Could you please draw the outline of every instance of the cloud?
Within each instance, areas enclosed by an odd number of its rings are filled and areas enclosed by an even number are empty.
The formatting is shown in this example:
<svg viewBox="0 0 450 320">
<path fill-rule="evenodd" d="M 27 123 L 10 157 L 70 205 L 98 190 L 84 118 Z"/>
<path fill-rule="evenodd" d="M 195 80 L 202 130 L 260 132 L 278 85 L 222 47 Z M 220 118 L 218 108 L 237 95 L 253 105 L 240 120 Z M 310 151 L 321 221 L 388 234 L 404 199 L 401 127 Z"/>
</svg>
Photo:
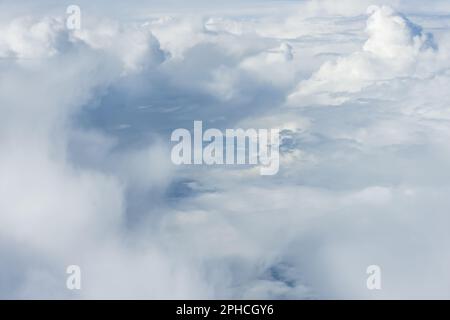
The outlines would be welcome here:
<svg viewBox="0 0 450 320">
<path fill-rule="evenodd" d="M 154 179 L 154 175 L 143 176 L 135 172 L 142 162 L 158 161 L 158 152 L 151 152 L 148 158 L 143 151 L 133 151 L 134 155 L 117 160 L 114 166 L 105 162 L 115 144 L 114 139 L 105 138 L 100 132 L 85 133 L 73 123 L 73 119 L 87 104 L 95 102 L 110 85 L 140 70 L 149 70 L 162 62 L 164 55 L 159 49 L 159 43 L 148 31 L 132 28 L 123 32 L 117 29 L 106 35 L 70 33 L 66 30 L 61 19 L 53 18 L 34 19 L 18 18 L 8 24 L 1 38 L 3 52 L 0 96 L 2 117 L 0 170 L 3 178 L 0 184 L 2 195 L 0 203 L 2 234 L 6 242 L 18 247 L 19 258 L 26 251 L 34 251 L 36 259 L 30 257 L 29 265 L 18 269 L 18 280 L 1 289 L 1 295 L 5 297 L 40 297 L 53 298 L 62 295 L 66 297 L 71 295 L 51 287 L 59 273 L 55 271 L 55 265 L 63 267 L 75 257 L 82 263 L 82 256 L 88 256 L 107 243 L 117 242 L 120 232 L 126 225 L 127 217 L 125 213 L 126 191 L 129 180 L 138 185 L 149 186 L 148 179 Z M 70 159 L 74 146 L 74 136 L 82 140 L 83 147 L 91 145 L 104 149 L 95 156 L 102 162 L 102 168 L 95 168 L 89 158 L 84 157 L 84 166 L 78 166 Z M 13 256 L 6 253 L 2 268 L 10 269 L 9 258 Z M 127 52 L 118 45 L 118 41 L 127 46 Z M 95 42 L 99 47 L 89 41 L 97 35 Z M 134 46 L 123 42 L 132 39 Z M 40 270 L 39 264 L 50 266 Z M 164 176 L 161 166 L 157 173 Z M 118 173 L 110 174 L 111 167 Z M 119 244 L 114 247 L 121 251 Z"/>
<path fill-rule="evenodd" d="M 371 53 L 381 58 L 390 59 L 408 60 L 422 52 L 428 49 L 435 49 L 436 45 L 433 41 L 431 33 L 424 33 L 421 27 L 411 22 L 405 17 L 395 12 L 392 8 L 384 6 L 380 7 L 373 6 L 368 9 L 370 16 L 367 23 L 367 31 L 369 38 L 364 45 L 363 50 Z"/>
<path fill-rule="evenodd" d="M 368 37 L 362 49 L 347 56 L 325 62 L 311 78 L 300 83 L 296 91 L 289 96 L 289 104 L 302 106 L 310 104 L 328 105 L 339 105 L 348 100 L 348 94 L 356 92 L 376 82 L 398 77 L 415 76 L 424 76 L 418 66 L 424 59 L 432 59 L 437 47 L 431 34 L 423 32 L 421 27 L 414 24 L 402 15 L 395 12 L 392 8 L 385 6 L 380 7 L 372 6 L 368 9 L 369 18 L 366 29 Z"/>
<path fill-rule="evenodd" d="M 75 37 L 81 40 L 93 48 L 106 51 L 110 54 L 113 54 L 123 61 L 125 71 L 129 72 L 133 72 L 154 66 L 163 62 L 166 57 L 166 53 L 160 49 L 160 44 L 146 25 L 136 26 L 121 26 L 116 23 L 108 21 L 99 22 L 95 23 L 93 29 L 83 29 L 75 31 Z"/>
<path fill-rule="evenodd" d="M 450 30 L 445 22 L 427 14 L 435 8 L 447 8 L 438 0 L 428 7 L 398 1 L 391 5 L 405 14 L 383 5 L 372 7 L 365 1 L 308 1 L 281 5 L 248 3 L 243 12 L 230 5 L 192 12 L 175 2 L 175 7 L 133 5 L 93 8 L 82 2 L 83 26 L 79 31 L 65 30 L 63 13 L 8 16 L 29 11 L 34 4 L 2 4 L 0 26 L 0 297 L 10 298 L 448 298 L 448 211 L 449 131 L 446 89 L 450 83 L 448 68 Z M 280 174 L 262 179 L 255 167 L 174 167 L 170 161 L 170 133 L 176 128 L 191 128 L 194 120 L 201 120 L 210 128 L 281 128 L 282 136 Z M 65 268 L 73 263 L 82 266 L 83 290 L 74 293 L 65 289 Z M 367 291 L 365 269 L 374 263 L 382 266 L 384 291 Z M 331 105 L 337 108 L 304 108 Z M 49 5 L 50 11 L 57 12 L 59 7 Z"/>
<path fill-rule="evenodd" d="M 60 20 L 53 18 L 48 18 L 41 20 L 37 20 L 30 17 L 16 19 L 6 26 L 2 26 L 0 42 L 0 54 L 2 58 L 33 59 L 49 57 L 53 56 L 67 49 L 72 44 L 68 32 Z"/>
</svg>

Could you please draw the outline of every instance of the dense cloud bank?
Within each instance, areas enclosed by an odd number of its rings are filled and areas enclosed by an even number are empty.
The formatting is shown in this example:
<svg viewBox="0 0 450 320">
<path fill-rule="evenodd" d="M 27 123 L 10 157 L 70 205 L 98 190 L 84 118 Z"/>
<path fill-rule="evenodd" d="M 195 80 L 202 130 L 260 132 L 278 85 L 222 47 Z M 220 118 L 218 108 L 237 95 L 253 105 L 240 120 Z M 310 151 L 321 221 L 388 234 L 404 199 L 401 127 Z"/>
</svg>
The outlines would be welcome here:
<svg viewBox="0 0 450 320">
<path fill-rule="evenodd" d="M 37 10 L 32 2 L 0 3 L 0 262 L 0 298 L 450 298 L 450 264 L 449 244 L 450 136 L 450 69 L 450 8 L 444 1 L 432 1 L 426 7 L 411 1 L 393 1 L 389 7 L 378 1 L 326 1 L 284 2 L 255 1 L 228 5 L 192 3 L 198 11 L 176 2 L 171 4 L 130 2 L 127 9 L 100 1 L 96 9 L 82 2 L 82 30 L 67 30 L 65 9 L 48 0 L 48 6 Z M 215 128 L 281 128 L 282 134 L 280 174 L 263 178 L 255 167 L 175 167 L 170 160 L 170 133 L 177 128 L 191 128 L 195 119 Z M 379 264 L 383 272 L 383 291 L 369 291 L 366 287 L 366 267 Z M 65 286 L 67 266 L 75 264 L 82 268 L 83 290 L 69 291 Z"/>
</svg>

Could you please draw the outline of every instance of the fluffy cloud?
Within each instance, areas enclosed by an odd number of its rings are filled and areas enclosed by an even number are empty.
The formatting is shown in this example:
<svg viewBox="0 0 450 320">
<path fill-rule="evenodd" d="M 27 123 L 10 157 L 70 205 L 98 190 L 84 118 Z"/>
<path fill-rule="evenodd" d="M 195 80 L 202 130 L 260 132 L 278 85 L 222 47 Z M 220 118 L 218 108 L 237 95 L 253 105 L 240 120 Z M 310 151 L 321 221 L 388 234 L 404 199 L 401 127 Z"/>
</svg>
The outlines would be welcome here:
<svg viewBox="0 0 450 320">
<path fill-rule="evenodd" d="M 25 18 L 20 18 L 16 19 L 6 26 L 3 26 L 1 30 L 0 47 L 0 53 L 3 58 L 32 59 L 51 57 L 67 49 L 71 43 L 66 29 L 60 20 L 53 18 L 48 18 L 41 20 L 37 20 L 30 17 Z"/>
<path fill-rule="evenodd" d="M 433 55 L 437 48 L 431 34 L 423 32 L 421 27 L 411 22 L 404 16 L 395 12 L 392 8 L 385 6 L 380 7 L 372 6 L 367 11 L 369 15 L 366 30 L 368 37 L 361 51 L 324 63 L 317 72 L 313 74 L 311 78 L 302 82 L 297 89 L 289 98 L 289 103 L 293 105 L 323 104 L 338 105 L 348 100 L 348 93 L 354 93 L 376 82 L 390 79 L 395 77 L 418 76 L 424 76 L 423 72 L 430 72 L 420 64 L 427 63 L 426 59 L 434 59 Z"/>
<path fill-rule="evenodd" d="M 132 4 L 99 12 L 82 2 L 83 28 L 77 31 L 66 30 L 61 14 L 27 17 L 0 14 L 0 297 L 11 298 L 442 298 L 449 297 L 448 213 L 449 127 L 447 88 L 450 84 L 448 66 L 450 30 L 447 23 L 433 17 L 433 8 L 446 9 L 440 0 L 425 8 L 398 0 L 393 8 L 361 1 L 308 1 L 283 5 L 274 13 L 273 4 L 247 4 L 241 15 L 235 10 L 187 11 L 174 12 Z M 174 167 L 170 161 L 170 132 L 177 128 L 191 128 L 194 119 L 218 128 L 250 127 L 282 129 L 281 170 L 276 177 L 260 177 L 257 168 Z M 73 263 L 82 267 L 83 289 L 79 293 L 65 290 L 65 268 Z M 373 263 L 383 267 L 383 291 L 375 292 L 366 290 L 366 268 Z M 25 12 L 34 5 L 25 1 L 23 6 L 9 4 L 12 12 Z M 416 8 L 414 17 L 409 17 L 409 8 Z M 126 17 L 117 18 L 117 12 L 126 12 Z"/>
</svg>

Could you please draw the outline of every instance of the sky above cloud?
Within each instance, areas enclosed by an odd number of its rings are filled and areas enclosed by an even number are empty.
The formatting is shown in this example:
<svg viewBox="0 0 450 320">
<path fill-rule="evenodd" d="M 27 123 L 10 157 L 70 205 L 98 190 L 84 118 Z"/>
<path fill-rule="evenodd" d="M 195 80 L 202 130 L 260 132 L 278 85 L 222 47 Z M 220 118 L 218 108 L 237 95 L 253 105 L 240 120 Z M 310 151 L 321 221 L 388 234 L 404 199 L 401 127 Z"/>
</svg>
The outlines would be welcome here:
<svg viewBox="0 0 450 320">
<path fill-rule="evenodd" d="M 284 299 L 340 298 L 450 298 L 449 212 L 450 170 L 450 94 L 450 5 L 445 1 L 358 1 L 354 0 L 272 1 L 258 0 L 222 3 L 213 1 L 132 1 L 126 2 L 78 1 L 82 15 L 82 30 L 67 30 L 65 6 L 51 0 L 41 1 L 1 1 L 0 14 L 0 298 L 186 298 L 261 298 Z M 272 177 L 260 177 L 258 168 L 175 166 L 170 161 L 170 133 L 177 128 L 192 129 L 194 120 L 201 120 L 208 128 L 280 128 L 282 133 L 280 173 Z M 366 288 L 367 266 L 380 265 L 383 277 L 383 291 L 371 291 Z M 66 290 L 67 265 L 81 266 L 83 290 Z"/>
</svg>

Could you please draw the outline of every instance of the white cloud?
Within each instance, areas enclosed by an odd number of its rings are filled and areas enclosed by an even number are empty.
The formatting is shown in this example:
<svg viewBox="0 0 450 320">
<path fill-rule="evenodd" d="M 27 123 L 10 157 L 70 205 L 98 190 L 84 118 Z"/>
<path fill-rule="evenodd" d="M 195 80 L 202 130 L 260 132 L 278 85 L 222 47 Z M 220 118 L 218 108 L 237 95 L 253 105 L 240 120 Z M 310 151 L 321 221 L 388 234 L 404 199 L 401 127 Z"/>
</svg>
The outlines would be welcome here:
<svg viewBox="0 0 450 320">
<path fill-rule="evenodd" d="M 436 49 L 436 45 L 433 41 L 432 35 L 423 32 L 422 28 L 412 23 L 405 17 L 395 12 L 392 8 L 384 6 L 380 7 L 372 6 L 368 9 L 369 16 L 366 29 L 368 38 L 361 50 L 338 59 L 325 62 L 311 78 L 300 83 L 296 91 L 289 96 L 289 104 L 302 106 L 314 104 L 325 105 L 339 105 L 348 100 L 348 93 L 357 92 L 377 81 L 388 80 L 395 77 L 418 76 L 424 76 L 418 66 L 424 59 L 434 59 L 433 55 Z"/>
<path fill-rule="evenodd" d="M 0 28 L 0 57 L 5 58 L 32 59 L 50 57 L 68 49 L 66 48 L 71 45 L 71 40 L 66 29 L 60 19 L 50 18 L 46 18 L 42 20 L 36 20 L 29 16 L 24 18 L 18 18 L 14 20 L 9 24 Z"/>
<path fill-rule="evenodd" d="M 64 28 L 64 17 L 12 17 L 0 10 L 0 264 L 0 296 L 10 298 L 391 298 L 448 297 L 448 253 L 448 173 L 450 161 L 447 88 L 450 83 L 448 68 L 450 30 L 445 22 L 420 13 L 448 8 L 438 0 L 427 8 L 397 0 L 393 7 L 406 10 L 404 15 L 384 6 L 370 7 L 368 17 L 362 15 L 370 4 L 365 1 L 310 1 L 283 5 L 276 11 L 271 3 L 258 6 L 249 3 L 243 14 L 232 8 L 192 12 L 165 9 L 161 14 L 139 4 L 128 5 L 126 17 L 118 20 L 115 8 L 93 14 L 82 2 L 83 29 L 71 33 Z M 278 176 L 263 179 L 254 168 L 229 168 L 175 167 L 169 162 L 170 132 L 200 119 L 210 127 L 278 127 L 283 130 L 281 168 Z M 64 289 L 66 265 L 79 264 L 83 271 L 83 291 L 74 294 Z M 376 293 L 365 289 L 366 266 L 376 263 L 383 268 L 383 291 Z M 286 107 L 335 104 L 338 108 L 290 108 Z M 11 6 L 13 14 L 34 6 L 25 4 Z M 419 20 L 424 29 L 410 22 Z M 416 8 L 413 18 L 407 13 Z"/>
</svg>

